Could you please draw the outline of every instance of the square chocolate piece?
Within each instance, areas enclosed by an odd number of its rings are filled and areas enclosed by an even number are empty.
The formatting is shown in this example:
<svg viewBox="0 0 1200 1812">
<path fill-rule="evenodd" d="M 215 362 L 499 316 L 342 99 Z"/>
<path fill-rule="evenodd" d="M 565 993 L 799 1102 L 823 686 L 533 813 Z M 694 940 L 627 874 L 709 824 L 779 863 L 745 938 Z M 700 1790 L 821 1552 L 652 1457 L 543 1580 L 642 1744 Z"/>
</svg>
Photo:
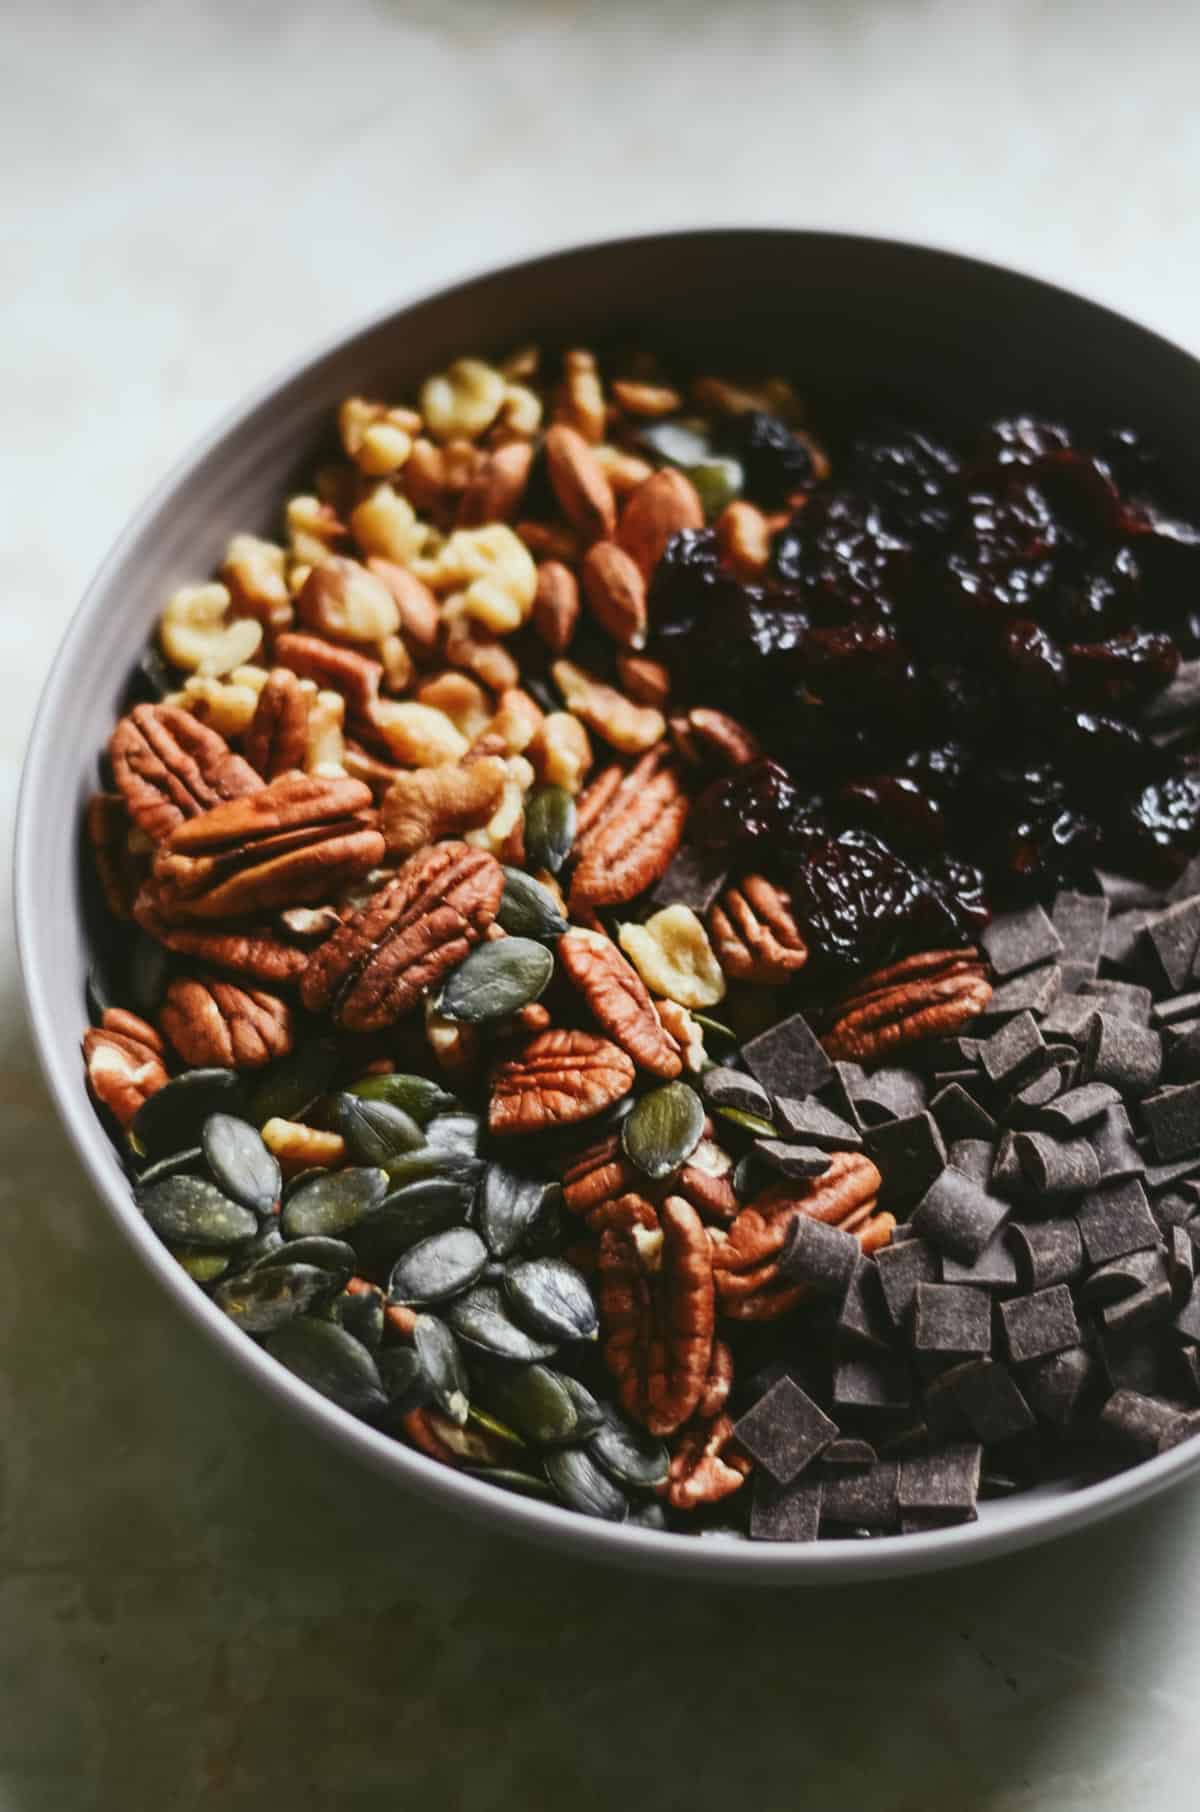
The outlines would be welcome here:
<svg viewBox="0 0 1200 1812">
<path fill-rule="evenodd" d="M 1024 1011 L 980 1044 L 979 1059 L 990 1081 L 999 1088 L 1018 1088 L 1045 1064 L 1045 1043 L 1038 1025 L 1030 1013 Z"/>
<path fill-rule="evenodd" d="M 863 1142 L 860 1130 L 843 1117 L 812 1097 L 796 1098 L 784 1096 L 775 1102 L 776 1115 L 789 1136 L 806 1144 L 826 1150 L 860 1150 Z"/>
<path fill-rule="evenodd" d="M 1200 1080 L 1159 1090 L 1156 1094 L 1146 1096 L 1141 1105 L 1142 1114 L 1159 1159 L 1167 1163 L 1200 1150 Z"/>
<path fill-rule="evenodd" d="M 991 1193 L 949 1164 L 930 1186 L 911 1216 L 911 1223 L 918 1233 L 945 1253 L 964 1264 L 972 1264 L 980 1257 L 1010 1212 L 1010 1203 Z"/>
<path fill-rule="evenodd" d="M 822 1461 L 821 1519 L 850 1527 L 884 1529 L 894 1527 L 898 1519 L 899 1464 L 895 1461 L 879 1461 L 860 1467 L 832 1466 L 827 1458 Z"/>
<path fill-rule="evenodd" d="M 991 1348 L 991 1301 L 984 1291 L 961 1285 L 919 1282 L 916 1288 L 913 1345 L 914 1351 L 923 1355 L 948 1355 L 960 1358 L 988 1355 Z"/>
<path fill-rule="evenodd" d="M 1193 964 L 1200 941 L 1200 898 L 1192 897 L 1184 899 L 1153 916 L 1145 926 L 1142 936 L 1142 946 L 1153 956 L 1157 969 L 1165 984 L 1164 992 L 1181 993 L 1192 974 Z"/>
<path fill-rule="evenodd" d="M 930 1112 L 922 1112 L 900 1119 L 891 1119 L 865 1129 L 864 1140 L 867 1152 L 882 1174 L 884 1199 L 890 1203 L 912 1200 L 923 1193 L 946 1165 L 946 1148 L 938 1125 Z"/>
<path fill-rule="evenodd" d="M 796 1013 L 749 1041 L 742 1049 L 742 1056 L 747 1066 L 770 1096 L 802 1096 L 817 1092 L 831 1077 L 833 1067 L 803 1014 Z"/>
<path fill-rule="evenodd" d="M 982 1454 L 980 1444 L 972 1442 L 946 1443 L 929 1453 L 904 1459 L 900 1464 L 898 1495 L 901 1511 L 962 1518 L 974 1511 L 979 1488 Z"/>
<path fill-rule="evenodd" d="M 1057 894 L 1052 910 L 1051 921 L 1062 942 L 1067 961 L 1091 966 L 1094 973 L 1102 954 L 1103 938 L 1109 915 L 1109 902 L 1103 893 L 1095 894 L 1062 891 Z"/>
<path fill-rule="evenodd" d="M 995 917 L 979 938 L 996 975 L 1002 978 L 1020 973 L 1042 963 L 1058 959 L 1063 953 L 1063 942 L 1051 921 L 1039 905 Z"/>
<path fill-rule="evenodd" d="M 722 890 L 726 879 L 726 869 L 715 863 L 710 853 L 688 844 L 680 848 L 655 886 L 651 897 L 655 906 L 685 905 L 703 919 Z"/>
<path fill-rule="evenodd" d="M 974 1436 L 985 1445 L 1015 1438 L 1035 1427 L 1035 1417 L 1007 1367 L 988 1358 L 966 1361 L 938 1380 L 942 1389 L 950 1392 L 960 1413 Z"/>
<path fill-rule="evenodd" d="M 888 1312 L 894 1325 L 901 1328 L 905 1325 L 912 1309 L 917 1283 L 938 1281 L 939 1262 L 933 1247 L 920 1237 L 911 1237 L 900 1242 L 894 1241 L 874 1255 L 874 1264 Z"/>
<path fill-rule="evenodd" d="M 1079 1343 L 1080 1332 L 1069 1287 L 1061 1284 L 999 1303 L 999 1312 L 1004 1329 L 1009 1355 L 1014 1363 L 1043 1358 Z"/>
<path fill-rule="evenodd" d="M 1076 1217 L 1089 1262 L 1095 1267 L 1128 1253 L 1157 1246 L 1161 1236 L 1141 1183 L 1137 1178 L 1124 1178 L 1108 1182 L 1089 1192 L 1078 1208 Z"/>
<path fill-rule="evenodd" d="M 783 1487 L 774 1481 L 767 1472 L 759 1470 L 753 1478 L 749 1532 L 757 1540 L 807 1542 L 817 1540 L 821 1510 L 822 1486 L 820 1481 L 803 1475 Z"/>
<path fill-rule="evenodd" d="M 912 1383 L 908 1366 L 903 1359 L 891 1354 L 862 1353 L 840 1358 L 836 1363 L 834 1373 L 833 1404 L 839 1409 L 894 1410 L 907 1408 L 912 1400 Z"/>
<path fill-rule="evenodd" d="M 838 1435 L 837 1425 L 786 1375 L 775 1383 L 734 1426 L 734 1434 L 741 1445 L 780 1484 L 787 1485 Z"/>
</svg>

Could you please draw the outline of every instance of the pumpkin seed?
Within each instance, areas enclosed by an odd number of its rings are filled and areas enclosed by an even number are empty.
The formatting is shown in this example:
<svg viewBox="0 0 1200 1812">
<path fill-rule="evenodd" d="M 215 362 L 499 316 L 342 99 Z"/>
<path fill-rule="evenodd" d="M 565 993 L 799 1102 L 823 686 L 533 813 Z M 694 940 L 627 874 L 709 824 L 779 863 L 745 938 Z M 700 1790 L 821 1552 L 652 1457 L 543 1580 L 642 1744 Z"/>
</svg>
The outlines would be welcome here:
<svg viewBox="0 0 1200 1812">
<path fill-rule="evenodd" d="M 568 1373 L 562 1373 L 562 1378 L 575 1404 L 578 1421 L 580 1439 L 586 1439 L 603 1424 L 605 1411 L 594 1395 L 579 1379 Z"/>
<path fill-rule="evenodd" d="M 704 1130 L 705 1109 L 697 1093 L 685 1082 L 673 1082 L 650 1091 L 639 1100 L 622 1127 L 622 1144 L 626 1157 L 653 1180 L 661 1180 L 669 1176 L 683 1164 L 699 1142 Z"/>
<path fill-rule="evenodd" d="M 260 1229 L 254 1238 L 238 1249 L 237 1256 L 237 1271 L 241 1273 L 261 1263 L 265 1263 L 269 1257 L 283 1249 L 284 1241 L 276 1220 L 273 1216 Z"/>
<path fill-rule="evenodd" d="M 382 1166 L 390 1160 L 420 1148 L 424 1143 L 423 1131 L 409 1113 L 387 1101 L 366 1099 L 347 1092 L 338 1094 L 333 1099 L 331 1117 L 334 1126 L 344 1138 L 351 1155 L 357 1163 Z"/>
<path fill-rule="evenodd" d="M 339 1288 L 354 1272 L 356 1260 L 353 1248 L 343 1240 L 327 1236 L 317 1235 L 303 1236 L 286 1241 L 277 1235 L 278 1245 L 256 1260 L 258 1266 L 265 1267 L 291 1263 L 302 1263 L 320 1268 L 334 1275 L 334 1288 Z"/>
<path fill-rule="evenodd" d="M 215 1282 L 229 1270 L 231 1260 L 228 1253 L 192 1250 L 183 1247 L 169 1246 L 169 1250 L 185 1272 L 199 1285 L 206 1286 Z"/>
<path fill-rule="evenodd" d="M 403 1254 L 423 1239 L 465 1224 L 472 1204 L 473 1190 L 453 1179 L 432 1179 L 389 1193 L 379 1208 L 347 1232 L 361 1266 L 374 1275 L 386 1274 Z"/>
<path fill-rule="evenodd" d="M 595 1339 L 598 1328 L 597 1311 L 587 1280 L 575 1267 L 558 1258 L 529 1259 L 508 1267 L 503 1282 L 505 1295 L 515 1317 L 535 1334 L 562 1341 Z"/>
<path fill-rule="evenodd" d="M 525 808 L 524 833 L 526 860 L 531 869 L 545 869 L 555 875 L 562 868 L 574 843 L 576 828 L 576 808 L 574 799 L 564 788 L 552 785 L 536 786 L 528 795 Z"/>
<path fill-rule="evenodd" d="M 611 1407 L 605 1411 L 603 1423 L 588 1442 L 588 1453 L 617 1484 L 633 1490 L 653 1490 L 665 1483 L 668 1477 L 670 1455 L 665 1443 L 649 1434 Z"/>
<path fill-rule="evenodd" d="M 186 1071 L 149 1096 L 135 1115 L 130 1131 L 135 1148 L 152 1161 L 200 1144 L 203 1125 L 210 1115 L 219 1112 L 236 1113 L 242 1102 L 244 1089 L 241 1077 L 232 1069 L 206 1068 Z"/>
<path fill-rule="evenodd" d="M 395 1190 L 416 1182 L 431 1180 L 452 1180 L 473 1191 L 485 1169 L 484 1161 L 472 1154 L 448 1148 L 440 1148 L 426 1144 L 420 1150 L 392 1160 L 385 1165 L 390 1183 Z"/>
<path fill-rule="evenodd" d="M 504 870 L 504 888 L 495 921 L 511 936 L 550 940 L 556 939 L 566 931 L 568 922 L 552 892 L 522 869 L 506 866 Z"/>
<path fill-rule="evenodd" d="M 184 1246 L 223 1247 L 250 1238 L 257 1232 L 257 1220 L 253 1213 L 224 1195 L 209 1181 L 189 1175 L 176 1175 L 136 1192 L 136 1201 L 147 1222 L 162 1239 Z"/>
<path fill-rule="evenodd" d="M 378 1209 L 387 1194 L 388 1178 L 383 1169 L 362 1167 L 319 1173 L 290 1196 L 282 1207 L 281 1224 L 285 1237 L 291 1239 L 309 1235 L 338 1236 Z"/>
<path fill-rule="evenodd" d="M 145 932 L 139 929 L 135 934 L 130 950 L 127 975 L 129 1000 L 119 1003 L 131 1005 L 134 1011 L 143 1018 L 150 1019 L 157 1013 L 165 993 L 171 966 L 171 957 L 163 946 Z"/>
<path fill-rule="evenodd" d="M 434 1080 L 418 1074 L 391 1073 L 366 1077 L 351 1086 L 347 1092 L 364 1100 L 385 1102 L 403 1111 L 422 1127 L 436 1114 L 453 1110 L 460 1106 L 457 1098 L 439 1086 Z"/>
<path fill-rule="evenodd" d="M 734 1031 L 722 1022 L 718 1021 L 703 1013 L 692 1010 L 692 1019 L 706 1032 L 719 1037 L 731 1043 L 737 1043 L 737 1037 Z"/>
<path fill-rule="evenodd" d="M 772 1122 L 744 1110 L 735 1108 L 714 1108 L 714 1113 L 722 1119 L 760 1137 L 775 1138 L 776 1130 Z"/>
<path fill-rule="evenodd" d="M 540 1206 L 522 1241 L 522 1250 L 528 1257 L 548 1257 L 557 1255 L 566 1241 L 567 1221 L 562 1186 L 556 1182 L 546 1186 Z"/>
<path fill-rule="evenodd" d="M 205 1169 L 204 1153 L 202 1147 L 194 1146 L 157 1161 L 136 1173 L 137 1186 L 145 1189 L 170 1176 L 183 1174 L 202 1175 Z"/>
<path fill-rule="evenodd" d="M 756 1153 L 748 1152 L 739 1159 L 734 1167 L 731 1177 L 731 1185 L 738 1200 L 746 1203 L 758 1192 L 764 1168 Z"/>
<path fill-rule="evenodd" d="M 445 1318 L 458 1339 L 474 1351 L 495 1358 L 526 1364 L 553 1358 L 558 1344 L 536 1340 L 515 1322 L 509 1314 L 501 1288 L 489 1283 L 479 1285 L 451 1304 Z"/>
<path fill-rule="evenodd" d="M 664 1509 L 660 1503 L 652 1500 L 633 1505 L 627 1520 L 633 1525 L 653 1530 L 657 1532 L 665 1532 L 668 1526 Z"/>
<path fill-rule="evenodd" d="M 476 1220 L 480 1232 L 493 1255 L 499 1259 L 507 1258 L 517 1249 L 542 1207 L 549 1186 L 543 1181 L 521 1177 L 499 1162 L 488 1167 L 479 1196 Z"/>
<path fill-rule="evenodd" d="M 388 1427 L 393 1427 L 399 1418 L 432 1402 L 431 1383 L 420 1357 L 413 1347 L 396 1346 L 383 1348 L 377 1360 L 383 1387 L 388 1400 Z"/>
<path fill-rule="evenodd" d="M 441 1412 L 458 1426 L 466 1421 L 470 1398 L 470 1383 L 458 1344 L 450 1330 L 441 1320 L 429 1315 L 419 1315 L 412 1330 L 413 1349 L 418 1357 L 434 1401 Z"/>
<path fill-rule="evenodd" d="M 585 1514 L 616 1522 L 625 1521 L 629 1511 L 629 1503 L 624 1493 L 595 1463 L 582 1448 L 566 1447 L 548 1453 L 543 1460 L 547 1476 L 561 1499 L 568 1507 Z"/>
<path fill-rule="evenodd" d="M 421 1240 L 398 1259 L 392 1269 L 388 1292 L 391 1301 L 404 1305 L 419 1306 L 446 1301 L 469 1289 L 479 1277 L 487 1262 L 487 1250 L 479 1236 L 469 1227 L 456 1227 Z"/>
<path fill-rule="evenodd" d="M 327 1092 L 337 1067 L 339 1050 L 333 1039 L 314 1039 L 295 1048 L 269 1066 L 255 1085 L 250 1096 L 247 1111 L 250 1121 L 260 1127 L 272 1118 L 299 1120 L 316 1100 Z"/>
<path fill-rule="evenodd" d="M 343 1327 L 372 1352 L 378 1355 L 382 1342 L 385 1318 L 383 1292 L 375 1285 L 367 1289 L 341 1290 L 328 1305 L 325 1312 L 328 1318 Z"/>
<path fill-rule="evenodd" d="M 202 1130 L 202 1149 L 212 1178 L 227 1196 L 260 1215 L 270 1213 L 281 1196 L 282 1180 L 278 1161 L 264 1144 L 257 1130 L 244 1120 L 225 1113 L 209 1115 Z"/>
<path fill-rule="evenodd" d="M 477 1154 L 482 1132 L 481 1122 L 477 1116 L 464 1113 L 436 1115 L 426 1127 L 426 1142 L 438 1150 L 458 1152 L 473 1156 Z"/>
<path fill-rule="evenodd" d="M 554 1501 L 554 1492 L 545 1478 L 511 1468 L 468 1466 L 462 1469 L 466 1475 L 515 1494 L 545 1501 Z"/>
<path fill-rule="evenodd" d="M 359 1416 L 377 1416 L 387 1405 L 378 1368 L 370 1352 L 343 1328 L 331 1322 L 303 1315 L 266 1337 L 265 1349 L 292 1373 L 344 1409 Z"/>
<path fill-rule="evenodd" d="M 570 1387 L 575 1381 L 543 1365 L 534 1364 L 526 1367 L 491 1368 L 477 1387 L 486 1407 L 512 1426 L 523 1439 L 536 1446 L 555 1446 L 579 1441 L 588 1421 Z"/>
<path fill-rule="evenodd" d="M 506 1018 L 542 995 L 554 972 L 554 957 L 544 944 L 523 937 L 507 937 L 477 946 L 448 977 L 435 1004 L 443 1016 L 473 1025 Z"/>
<path fill-rule="evenodd" d="M 331 1174 L 327 1166 L 308 1166 L 284 1181 L 281 1201 L 285 1203 L 315 1179 Z"/>
<path fill-rule="evenodd" d="M 637 443 L 665 463 L 687 469 L 712 456 L 712 442 L 708 423 L 703 420 L 677 419 L 649 420 L 638 425 L 635 435 Z"/>
<path fill-rule="evenodd" d="M 697 492 L 707 520 L 711 521 L 732 501 L 740 495 L 744 484 L 744 472 L 740 461 L 727 457 L 713 457 L 684 468 Z"/>
<path fill-rule="evenodd" d="M 212 1299 L 245 1332 L 258 1335 L 272 1333 L 331 1293 L 336 1281 L 327 1270 L 300 1262 L 259 1268 L 219 1283 Z"/>
</svg>

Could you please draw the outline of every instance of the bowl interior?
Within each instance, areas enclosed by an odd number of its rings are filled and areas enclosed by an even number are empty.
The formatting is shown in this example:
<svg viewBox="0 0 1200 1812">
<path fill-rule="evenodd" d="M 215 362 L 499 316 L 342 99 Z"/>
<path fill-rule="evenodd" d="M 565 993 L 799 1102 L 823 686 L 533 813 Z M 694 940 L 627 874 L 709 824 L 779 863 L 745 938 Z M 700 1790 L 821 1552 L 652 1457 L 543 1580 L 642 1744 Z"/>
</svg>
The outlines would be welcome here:
<svg viewBox="0 0 1200 1812">
<path fill-rule="evenodd" d="M 500 271 L 386 317 L 285 374 L 236 413 L 172 474 L 126 532 L 88 593 L 52 670 L 29 750 L 17 837 L 18 928 L 35 1039 L 69 1132 L 118 1221 L 178 1300 L 279 1398 L 373 1463 L 466 1511 L 508 1523 L 515 1531 L 641 1566 L 725 1576 L 822 1580 L 946 1565 L 1055 1533 L 1142 1497 L 1200 1462 L 1200 1442 L 1081 1492 L 1050 1488 L 982 1508 L 978 1525 L 917 1537 L 779 1547 L 656 1535 L 602 1524 L 492 1492 L 366 1429 L 284 1374 L 197 1292 L 135 1213 L 122 1170 L 90 1109 L 78 1057 L 86 967 L 105 935 L 81 858 L 80 817 L 135 660 L 168 592 L 213 570 L 236 529 L 276 532 L 281 501 L 309 475 L 345 394 L 405 395 L 430 371 L 465 351 L 502 352 L 523 343 L 600 345 L 623 339 L 679 350 L 722 370 L 785 371 L 816 394 L 890 393 L 954 425 L 1007 409 L 1062 416 L 1086 426 L 1131 422 L 1155 438 L 1185 488 L 1200 407 L 1200 366 L 1188 354 L 1105 309 L 1029 278 L 944 253 L 877 241 L 795 232 L 718 232 L 649 238 L 582 249 Z"/>
</svg>

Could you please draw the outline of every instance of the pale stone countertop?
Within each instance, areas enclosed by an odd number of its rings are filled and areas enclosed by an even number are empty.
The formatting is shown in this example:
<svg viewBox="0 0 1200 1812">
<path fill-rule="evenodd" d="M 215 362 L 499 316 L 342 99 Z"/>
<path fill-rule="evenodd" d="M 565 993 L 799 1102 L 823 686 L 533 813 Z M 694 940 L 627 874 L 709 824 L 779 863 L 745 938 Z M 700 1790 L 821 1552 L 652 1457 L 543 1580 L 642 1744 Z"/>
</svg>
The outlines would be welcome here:
<svg viewBox="0 0 1200 1812">
<path fill-rule="evenodd" d="M 438 1521 L 275 1418 L 174 1316 L 127 1253 L 68 1156 L 29 1055 L 8 937 L 1 976 L 4 1251 L 0 1261 L 0 1800 L 6 1811 L 433 1805 L 461 1812 L 746 1806 L 877 1812 L 1182 1812 L 1196 1805 L 1200 1767 L 1200 1487 L 1060 1546 L 927 1583 L 810 1595 L 703 1592 L 569 1566 Z M 1185 341 L 1198 341 L 1200 116 L 1194 106 L 1200 18 L 1193 7 L 1086 0 L 980 6 L 917 0 L 544 2 L 193 0 L 8 0 L 0 145 L 3 442 L 0 469 L 3 806 L 10 815 L 32 699 L 80 589 L 124 519 L 165 466 L 243 390 L 322 335 L 443 276 L 555 242 L 668 224 L 762 221 L 885 230 L 1006 258 L 1103 295 Z"/>
</svg>

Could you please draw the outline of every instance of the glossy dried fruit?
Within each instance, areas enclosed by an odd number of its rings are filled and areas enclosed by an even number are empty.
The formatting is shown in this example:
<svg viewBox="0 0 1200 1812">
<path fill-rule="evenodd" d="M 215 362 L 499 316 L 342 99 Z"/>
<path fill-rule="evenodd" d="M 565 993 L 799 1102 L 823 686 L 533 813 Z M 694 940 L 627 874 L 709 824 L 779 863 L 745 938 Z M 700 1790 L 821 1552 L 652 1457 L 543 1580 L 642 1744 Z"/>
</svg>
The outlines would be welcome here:
<svg viewBox="0 0 1200 1812">
<path fill-rule="evenodd" d="M 623 1050 L 609 1041 L 581 1031 L 551 1029 L 536 1035 L 494 1071 L 488 1117 L 490 1130 L 495 1136 L 536 1132 L 558 1124 L 570 1124 L 590 1118 L 623 1097 L 634 1085 L 635 1065 Z"/>
</svg>

